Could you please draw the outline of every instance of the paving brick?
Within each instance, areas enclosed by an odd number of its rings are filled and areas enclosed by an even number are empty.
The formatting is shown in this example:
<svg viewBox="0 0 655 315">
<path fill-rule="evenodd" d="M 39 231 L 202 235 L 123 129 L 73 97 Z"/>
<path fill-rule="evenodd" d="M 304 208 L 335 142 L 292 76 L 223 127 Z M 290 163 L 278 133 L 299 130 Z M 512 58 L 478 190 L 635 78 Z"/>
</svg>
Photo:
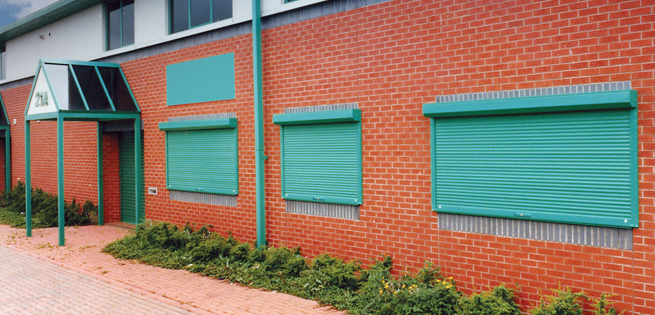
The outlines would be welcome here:
<svg viewBox="0 0 655 315">
<path fill-rule="evenodd" d="M 187 313 L 206 314 L 344 314 L 329 307 L 320 307 L 316 302 L 276 292 L 261 291 L 179 270 L 172 270 L 150 266 L 131 261 L 118 260 L 107 254 L 100 252 L 105 245 L 126 235 L 129 230 L 115 226 L 66 227 L 66 246 L 56 247 L 58 234 L 56 228 L 34 229 L 32 238 L 25 237 L 25 231 L 0 225 L 0 264 L 4 265 L 0 272 L 0 280 L 4 284 L 0 290 L 0 314 L 8 314 L 13 309 L 19 314 L 115 314 L 183 314 Z M 106 290 L 110 296 L 102 295 Z"/>
</svg>

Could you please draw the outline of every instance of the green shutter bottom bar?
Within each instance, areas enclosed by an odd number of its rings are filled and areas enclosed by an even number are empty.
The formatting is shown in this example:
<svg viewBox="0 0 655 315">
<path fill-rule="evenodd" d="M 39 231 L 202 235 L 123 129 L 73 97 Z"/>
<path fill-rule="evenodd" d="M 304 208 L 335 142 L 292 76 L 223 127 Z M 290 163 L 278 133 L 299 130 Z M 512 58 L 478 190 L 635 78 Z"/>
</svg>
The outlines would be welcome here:
<svg viewBox="0 0 655 315">
<path fill-rule="evenodd" d="M 166 139 L 167 143 L 167 188 L 172 190 L 231 195 L 238 195 L 237 128 L 229 129 L 190 130 L 174 131 L 167 131 Z"/>
<path fill-rule="evenodd" d="M 636 128 L 635 109 L 522 115 L 446 118 L 433 119 L 434 171 L 434 210 L 438 212 L 579 224 L 628 228 L 638 226 L 638 206 L 636 200 L 635 160 Z"/>
<path fill-rule="evenodd" d="M 282 190 L 284 199 L 302 201 L 351 205 L 360 205 L 362 201 L 361 174 L 361 128 L 360 123 L 336 123 L 332 124 L 294 125 L 282 126 Z"/>
</svg>

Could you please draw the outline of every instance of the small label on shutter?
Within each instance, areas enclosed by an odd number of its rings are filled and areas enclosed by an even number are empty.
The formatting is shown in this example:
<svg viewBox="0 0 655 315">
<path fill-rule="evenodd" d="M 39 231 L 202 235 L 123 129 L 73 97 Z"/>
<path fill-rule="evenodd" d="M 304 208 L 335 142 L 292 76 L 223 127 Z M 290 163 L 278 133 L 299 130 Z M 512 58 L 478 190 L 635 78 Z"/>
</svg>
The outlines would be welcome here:
<svg viewBox="0 0 655 315">
<path fill-rule="evenodd" d="M 519 217 L 524 217 L 528 218 L 532 216 L 531 215 L 530 213 L 520 213 L 516 212 L 518 213 L 514 213 L 514 216 Z"/>
</svg>

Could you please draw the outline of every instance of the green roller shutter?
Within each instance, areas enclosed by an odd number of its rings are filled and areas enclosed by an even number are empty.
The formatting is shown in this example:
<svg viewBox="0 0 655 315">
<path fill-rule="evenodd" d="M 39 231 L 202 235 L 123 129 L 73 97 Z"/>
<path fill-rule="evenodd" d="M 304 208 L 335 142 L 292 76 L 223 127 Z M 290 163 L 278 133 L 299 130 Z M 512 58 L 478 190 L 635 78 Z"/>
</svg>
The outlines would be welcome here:
<svg viewBox="0 0 655 315">
<path fill-rule="evenodd" d="M 133 132 L 122 132 L 120 136 L 119 146 L 120 162 L 120 183 L 121 195 L 120 199 L 121 207 L 121 221 L 124 222 L 134 224 L 138 223 L 136 219 L 135 200 L 135 178 L 134 174 L 135 170 L 134 159 L 135 159 L 134 134 Z M 139 212 L 140 220 L 144 218 L 145 201 L 144 186 L 139 191 L 141 194 L 141 208 Z M 143 154 L 142 157 L 142 165 L 141 169 L 143 170 Z M 143 178 L 143 174 L 140 174 L 141 178 Z"/>
<path fill-rule="evenodd" d="M 466 117 L 437 117 L 433 119 L 433 194 L 434 210 L 440 212 L 525 219 L 554 222 L 617 227 L 638 227 L 638 209 L 636 167 L 636 108 L 629 109 L 510 115 L 472 116 L 466 111 Z"/>
<path fill-rule="evenodd" d="M 284 199 L 354 205 L 362 204 L 361 171 L 361 127 L 359 122 L 345 123 L 314 124 L 298 125 L 288 125 L 282 127 L 282 167 L 283 195 Z"/>
<path fill-rule="evenodd" d="M 168 189 L 174 190 L 233 195 L 238 195 L 237 138 L 237 128 L 228 128 L 226 129 L 190 130 L 172 131 L 167 131 L 166 139 L 167 149 L 167 181 Z"/>
</svg>

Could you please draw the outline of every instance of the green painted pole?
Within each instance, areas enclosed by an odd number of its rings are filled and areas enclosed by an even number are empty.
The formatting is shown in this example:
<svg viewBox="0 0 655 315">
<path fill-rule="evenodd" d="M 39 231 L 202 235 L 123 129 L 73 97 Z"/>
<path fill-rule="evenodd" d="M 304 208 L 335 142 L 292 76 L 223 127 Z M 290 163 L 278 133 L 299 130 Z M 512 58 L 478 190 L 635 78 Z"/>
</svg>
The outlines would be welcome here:
<svg viewBox="0 0 655 315">
<path fill-rule="evenodd" d="M 8 127 L 5 131 L 5 188 L 6 192 L 10 192 L 12 187 L 11 182 L 11 143 L 10 130 Z"/>
<path fill-rule="evenodd" d="M 97 162 L 98 176 L 97 174 L 98 182 L 98 225 L 104 225 L 104 204 L 103 197 L 104 199 L 103 174 L 103 127 L 101 122 L 97 122 Z"/>
<path fill-rule="evenodd" d="M 140 210 L 141 200 L 141 192 L 140 190 L 142 186 L 141 181 L 141 154 L 142 156 L 141 148 L 142 150 L 141 141 L 141 121 L 139 117 L 134 120 L 135 148 L 135 182 L 135 203 L 136 215 L 135 219 L 137 224 L 141 223 L 140 216 L 141 208 Z"/>
<path fill-rule="evenodd" d="M 58 153 L 57 162 L 58 190 L 58 222 L 59 242 L 59 246 L 65 246 L 65 207 L 64 184 L 64 146 L 63 117 L 59 113 L 57 120 L 57 155 Z"/>
<path fill-rule="evenodd" d="M 31 238 L 32 234 L 32 221 L 31 219 L 32 205 L 31 198 L 32 200 L 31 187 L 31 160 L 30 137 L 30 121 L 26 119 L 25 124 L 25 181 L 26 203 L 26 236 Z"/>
<path fill-rule="evenodd" d="M 262 61 L 261 32 L 261 5 L 260 0 L 252 0 L 252 22 L 253 44 L 253 57 L 254 91 L 255 148 L 256 158 L 256 220 L 257 247 L 266 246 L 265 191 L 265 167 L 264 162 L 266 158 L 264 154 L 263 96 Z"/>
</svg>

